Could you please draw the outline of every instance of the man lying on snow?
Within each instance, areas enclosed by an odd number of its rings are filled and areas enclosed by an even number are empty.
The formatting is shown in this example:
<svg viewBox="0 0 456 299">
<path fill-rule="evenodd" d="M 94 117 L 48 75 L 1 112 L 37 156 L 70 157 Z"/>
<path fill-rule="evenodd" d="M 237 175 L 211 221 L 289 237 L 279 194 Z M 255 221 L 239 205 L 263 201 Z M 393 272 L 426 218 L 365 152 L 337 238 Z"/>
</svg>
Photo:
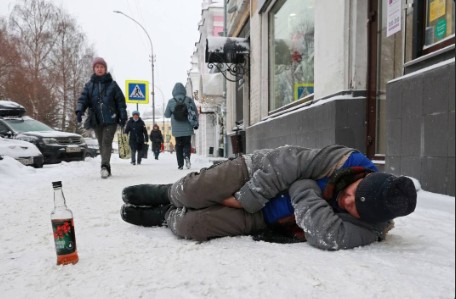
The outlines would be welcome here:
<svg viewBox="0 0 456 299">
<path fill-rule="evenodd" d="M 145 184 L 126 187 L 122 195 L 124 202 L 120 214 L 124 221 L 137 225 L 148 226 L 160 226 L 165 224 L 179 237 L 201 241 L 223 236 L 254 235 L 255 240 L 283 242 L 307 241 L 310 245 L 327 250 L 347 249 L 365 245 L 384 239 L 386 234 L 393 226 L 393 218 L 407 215 L 415 211 L 417 194 L 411 179 L 378 172 L 373 163 L 361 153 L 353 149 L 338 145 L 332 145 L 319 149 L 311 149 L 295 146 L 284 146 L 276 149 L 262 150 L 218 164 L 198 172 L 190 173 L 175 183 L 167 185 L 153 185 Z"/>
</svg>

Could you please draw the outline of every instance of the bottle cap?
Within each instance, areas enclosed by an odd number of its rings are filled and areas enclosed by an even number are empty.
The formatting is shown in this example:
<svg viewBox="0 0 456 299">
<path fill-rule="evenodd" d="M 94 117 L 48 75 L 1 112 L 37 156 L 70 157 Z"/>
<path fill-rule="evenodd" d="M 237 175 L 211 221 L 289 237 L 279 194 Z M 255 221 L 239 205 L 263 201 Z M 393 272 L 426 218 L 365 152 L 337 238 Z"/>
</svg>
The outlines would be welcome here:
<svg viewBox="0 0 456 299">
<path fill-rule="evenodd" d="M 60 181 L 55 181 L 57 182 L 52 182 L 53 188 L 61 188 L 62 186 L 62 182 Z"/>
</svg>

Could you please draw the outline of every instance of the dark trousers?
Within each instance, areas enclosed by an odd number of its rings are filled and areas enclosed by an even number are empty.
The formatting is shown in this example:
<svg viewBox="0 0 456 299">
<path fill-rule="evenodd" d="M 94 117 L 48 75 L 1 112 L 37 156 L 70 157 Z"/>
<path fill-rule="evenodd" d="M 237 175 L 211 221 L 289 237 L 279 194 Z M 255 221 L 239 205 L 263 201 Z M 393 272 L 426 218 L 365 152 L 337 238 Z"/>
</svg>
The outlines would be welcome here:
<svg viewBox="0 0 456 299">
<path fill-rule="evenodd" d="M 143 153 L 142 151 L 143 147 L 143 143 L 130 143 L 131 153 L 131 161 L 134 163 L 138 162 L 136 163 L 140 164 L 142 159 Z"/>
<path fill-rule="evenodd" d="M 160 153 L 161 147 L 161 143 L 155 142 L 154 141 L 152 148 L 152 150 L 154 154 L 155 159 L 158 159 Z"/>
<path fill-rule="evenodd" d="M 115 133 L 117 129 L 117 124 L 111 124 L 113 125 L 100 126 L 94 129 L 96 137 L 97 138 L 100 149 L 101 161 L 101 165 L 109 166 L 110 164 L 110 160 L 112 149 L 112 144 Z"/>
<path fill-rule="evenodd" d="M 176 143 L 175 147 L 177 160 L 178 164 L 178 167 L 183 167 L 184 165 L 184 158 L 188 157 L 189 158 L 190 158 L 191 152 L 191 136 L 183 136 L 181 137 L 176 137 Z"/>
<path fill-rule="evenodd" d="M 208 168 L 204 168 L 197 172 L 190 173 L 172 185 L 169 194 L 172 206 L 165 216 L 168 226 L 177 236 L 198 241 L 204 241 L 212 238 L 230 236 L 246 235 L 255 233 L 266 228 L 262 212 L 249 213 L 243 209 L 239 209 L 223 206 L 223 200 L 231 196 L 241 188 L 249 179 L 249 174 L 243 157 L 239 157 Z"/>
</svg>

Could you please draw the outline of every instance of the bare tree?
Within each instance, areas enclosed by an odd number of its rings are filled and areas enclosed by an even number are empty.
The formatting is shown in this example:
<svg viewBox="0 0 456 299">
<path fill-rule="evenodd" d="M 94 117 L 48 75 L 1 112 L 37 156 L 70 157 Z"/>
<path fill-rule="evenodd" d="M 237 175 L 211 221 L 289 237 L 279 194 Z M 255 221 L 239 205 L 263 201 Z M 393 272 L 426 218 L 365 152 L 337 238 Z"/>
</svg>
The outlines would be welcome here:
<svg viewBox="0 0 456 299">
<path fill-rule="evenodd" d="M 86 46 L 85 36 L 78 27 L 74 19 L 65 12 L 45 0 L 21 0 L 19 4 L 15 5 L 11 14 L 9 27 L 12 35 L 16 38 L 18 52 L 23 62 L 23 68 L 26 72 L 21 82 L 29 87 L 22 95 L 27 103 L 29 113 L 35 118 L 43 121 L 52 126 L 64 131 L 82 131 L 75 121 L 74 112 L 76 102 L 85 83 L 91 72 L 90 61 L 93 56 L 92 48 Z"/>
<path fill-rule="evenodd" d="M 31 83 L 30 93 L 28 98 L 33 110 L 28 112 L 34 117 L 39 118 L 48 118 L 52 112 L 54 98 L 42 98 L 50 93 L 44 90 L 48 82 L 48 76 L 49 68 L 48 59 L 56 43 L 55 26 L 57 18 L 57 10 L 52 4 L 42 0 L 22 0 L 20 4 L 15 5 L 10 16 L 10 27 L 13 33 L 20 40 L 19 51 L 24 62 L 24 66 L 28 72 L 27 76 Z"/>
<path fill-rule="evenodd" d="M 62 130 L 73 131 L 77 131 L 78 126 L 75 120 L 74 110 L 78 99 L 85 83 L 88 79 L 91 71 L 90 66 L 90 61 L 93 56 L 93 50 L 87 47 L 85 41 L 85 36 L 78 28 L 74 19 L 64 12 L 60 10 L 59 17 L 59 22 L 57 27 L 58 41 L 53 52 L 51 63 L 53 69 L 52 76 L 57 84 L 54 89 L 57 100 L 57 108 L 61 117 L 59 120 L 59 128 Z"/>
<path fill-rule="evenodd" d="M 9 98 L 10 96 L 7 92 L 9 84 L 13 81 L 13 75 L 20 66 L 21 64 L 21 59 L 19 53 L 18 53 L 13 39 L 8 33 L 6 29 L 6 23 L 2 18 L 0 21 L 0 98 Z"/>
<path fill-rule="evenodd" d="M 51 62 L 52 70 L 50 74 L 56 84 L 54 88 L 54 93 L 57 99 L 56 108 L 61 117 L 58 124 L 60 129 L 63 130 L 67 129 L 74 117 L 72 113 L 75 100 L 71 92 L 71 87 L 74 83 L 74 72 L 73 70 L 78 64 L 80 48 L 79 46 L 84 40 L 84 36 L 76 32 L 76 26 L 74 21 L 69 16 L 62 12 L 60 12 L 59 18 L 60 20 L 57 26 L 58 40 L 50 60 Z"/>
</svg>

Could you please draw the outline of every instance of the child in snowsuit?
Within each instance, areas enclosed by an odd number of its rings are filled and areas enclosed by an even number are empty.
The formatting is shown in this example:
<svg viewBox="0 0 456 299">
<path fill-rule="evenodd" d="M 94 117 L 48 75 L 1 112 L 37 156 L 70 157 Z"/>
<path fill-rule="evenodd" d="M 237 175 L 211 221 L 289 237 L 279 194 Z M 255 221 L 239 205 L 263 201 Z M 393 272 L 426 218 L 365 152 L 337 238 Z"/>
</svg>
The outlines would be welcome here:
<svg viewBox="0 0 456 299">
<path fill-rule="evenodd" d="M 296 146 L 286 146 L 270 150 L 261 150 L 188 175 L 171 185 L 140 185 L 127 187 L 123 191 L 123 199 L 126 203 L 122 208 L 121 214 L 123 219 L 130 223 L 147 226 L 161 225 L 164 219 L 170 229 L 179 237 L 201 241 L 217 237 L 256 234 L 260 233 L 288 218 L 292 218 L 303 233 L 310 245 L 327 250 L 347 249 L 370 244 L 384 238 L 385 234 L 391 227 L 391 220 L 399 216 L 405 216 L 414 211 L 416 204 L 416 190 L 412 181 L 405 177 L 396 177 L 390 174 L 378 173 L 370 160 L 356 150 L 342 146 L 334 145 L 319 149 L 309 149 Z M 289 196 L 279 196 L 287 192 Z M 146 205 L 150 207 L 138 207 Z"/>
</svg>

